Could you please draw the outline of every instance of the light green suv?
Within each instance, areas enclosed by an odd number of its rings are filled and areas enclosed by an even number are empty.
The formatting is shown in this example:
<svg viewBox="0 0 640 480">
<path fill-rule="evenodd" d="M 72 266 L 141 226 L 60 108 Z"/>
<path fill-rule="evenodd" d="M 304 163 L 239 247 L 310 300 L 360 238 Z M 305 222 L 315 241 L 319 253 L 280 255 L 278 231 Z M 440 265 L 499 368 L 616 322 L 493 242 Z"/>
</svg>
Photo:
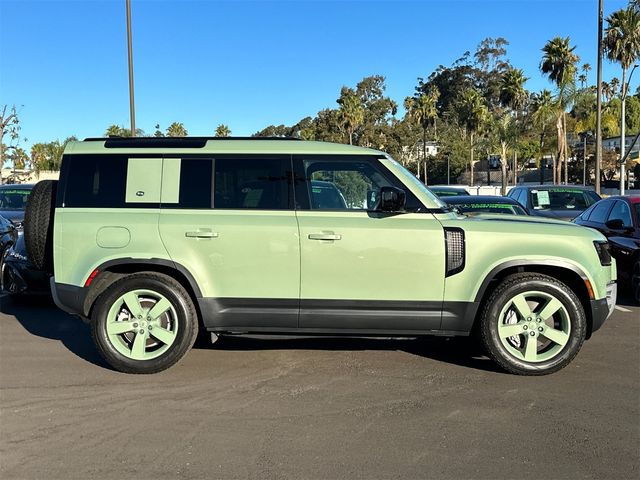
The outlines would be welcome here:
<svg viewBox="0 0 640 480">
<path fill-rule="evenodd" d="M 220 335 L 250 333 L 410 336 L 434 335 L 457 336 L 477 335 L 489 356 L 510 373 L 536 375 L 554 372 L 568 364 L 614 309 L 616 293 L 615 270 L 605 238 L 595 231 L 564 222 L 515 216 L 461 216 L 447 207 L 409 172 L 383 152 L 351 146 L 289 139 L 225 139 L 192 137 L 184 138 L 91 139 L 66 145 L 59 182 L 40 182 L 31 194 L 25 228 L 29 255 L 37 266 L 52 269 L 51 288 L 58 307 L 89 320 L 97 348 L 112 368 L 133 374 L 163 371 L 181 359 L 192 346 L 199 332 L 217 339 Z"/>
</svg>

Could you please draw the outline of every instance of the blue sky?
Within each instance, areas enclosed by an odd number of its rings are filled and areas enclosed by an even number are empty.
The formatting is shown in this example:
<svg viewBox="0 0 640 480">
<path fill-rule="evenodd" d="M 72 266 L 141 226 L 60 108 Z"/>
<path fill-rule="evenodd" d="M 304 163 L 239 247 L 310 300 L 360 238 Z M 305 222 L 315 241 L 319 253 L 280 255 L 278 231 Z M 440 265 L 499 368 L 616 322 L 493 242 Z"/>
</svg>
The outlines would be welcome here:
<svg viewBox="0 0 640 480">
<path fill-rule="evenodd" d="M 583 62 L 591 63 L 590 83 L 595 83 L 597 0 L 563 0 L 393 1 L 172 1 L 132 0 L 137 127 L 152 133 L 157 122 L 164 128 L 173 121 L 182 121 L 191 135 L 212 135 L 218 123 L 228 124 L 234 135 L 249 135 L 269 124 L 291 124 L 326 107 L 335 107 L 341 85 L 353 85 L 366 75 L 382 74 L 387 78 L 387 93 L 400 104 L 413 90 L 418 76 L 426 77 L 440 64 L 448 65 L 487 36 L 509 39 L 508 56 L 514 65 L 525 70 L 530 91 L 551 86 L 539 72 L 540 50 L 547 40 L 557 35 L 570 36 Z M 46 1 L 0 0 L 0 104 L 17 104 L 22 122 L 23 146 L 73 135 L 81 137 L 102 135 L 109 124 L 129 124 L 125 0 Z M 605 15 L 626 5 L 626 0 L 605 0 Z M 619 67 L 604 61 L 604 80 L 620 75 Z"/>
</svg>

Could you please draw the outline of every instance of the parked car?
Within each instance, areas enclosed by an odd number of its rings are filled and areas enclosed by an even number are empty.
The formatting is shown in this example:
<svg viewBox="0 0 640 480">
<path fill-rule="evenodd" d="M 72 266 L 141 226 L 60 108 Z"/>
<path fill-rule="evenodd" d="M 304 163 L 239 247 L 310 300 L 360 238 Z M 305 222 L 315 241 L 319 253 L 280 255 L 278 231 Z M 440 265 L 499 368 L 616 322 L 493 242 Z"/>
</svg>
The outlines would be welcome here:
<svg viewBox="0 0 640 480">
<path fill-rule="evenodd" d="M 443 199 L 447 204 L 456 208 L 460 213 L 471 214 L 489 213 L 519 215 L 528 215 L 526 209 L 515 200 L 509 197 L 493 196 L 477 196 L 472 195 L 468 196 L 463 196 L 447 197 Z"/>
<path fill-rule="evenodd" d="M 519 186 L 512 189 L 508 192 L 507 196 L 516 200 L 528 210 L 531 215 L 552 218 L 569 221 L 572 220 L 601 198 L 598 194 L 591 190 L 582 186 L 560 185 L 537 185 L 533 186 Z"/>
<path fill-rule="evenodd" d="M 603 233 L 608 239 L 612 256 L 616 259 L 618 277 L 622 284 L 628 288 L 636 301 L 640 304 L 640 196 L 614 196 L 601 200 L 592 206 L 575 219 L 575 223 L 596 229 Z"/>
<path fill-rule="evenodd" d="M 0 215 L 13 223 L 17 228 L 19 233 L 22 233 L 25 210 L 28 198 L 34 185 L 32 184 L 6 184 L 0 186 Z"/>
<path fill-rule="evenodd" d="M 6 249 L 2 257 L 1 275 L 0 279 L 2 291 L 6 292 L 10 295 L 16 297 L 26 294 L 50 294 L 50 288 L 49 282 L 50 274 L 46 271 L 38 268 L 29 260 L 24 239 L 24 235 L 20 235 L 15 242 Z"/>
<path fill-rule="evenodd" d="M 430 186 L 430 190 L 438 196 L 442 198 L 456 196 L 467 196 L 471 194 L 467 189 L 463 187 L 451 186 Z"/>
<path fill-rule="evenodd" d="M 60 308 L 88 320 L 98 351 L 114 369 L 132 373 L 155 373 L 176 364 L 192 347 L 200 326 L 214 336 L 243 333 L 410 336 L 430 335 L 467 336 L 474 331 L 493 360 L 512 374 L 546 375 L 569 364 L 585 342 L 613 312 L 616 295 L 615 270 L 605 237 L 595 230 L 549 219 L 497 215 L 481 219 L 455 213 L 397 161 L 380 151 L 348 145 L 283 139 L 192 138 L 104 138 L 66 144 L 59 181 L 43 181 L 34 186 L 25 221 L 25 239 L 29 258 L 36 267 L 50 271 L 53 299 Z M 314 181 L 332 183 L 346 202 L 339 208 L 328 208 L 314 199 Z"/>
</svg>

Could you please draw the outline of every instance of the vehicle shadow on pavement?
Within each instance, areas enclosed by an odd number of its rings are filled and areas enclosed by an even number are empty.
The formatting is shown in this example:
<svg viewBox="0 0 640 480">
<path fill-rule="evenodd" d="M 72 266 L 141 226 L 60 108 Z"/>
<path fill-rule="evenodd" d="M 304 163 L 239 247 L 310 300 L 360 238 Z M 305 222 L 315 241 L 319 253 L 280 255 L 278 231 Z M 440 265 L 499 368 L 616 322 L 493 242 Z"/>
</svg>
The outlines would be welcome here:
<svg viewBox="0 0 640 480">
<path fill-rule="evenodd" d="M 403 338 L 343 337 L 320 336 L 314 337 L 270 336 L 236 336 L 223 336 L 214 345 L 202 343 L 196 344 L 195 348 L 236 351 L 283 350 L 314 350 L 337 351 L 400 351 L 437 361 L 480 370 L 501 373 L 505 373 L 481 351 L 479 346 L 468 337 L 458 337 L 454 338 L 438 337 Z"/>
<path fill-rule="evenodd" d="M 0 298 L 0 312 L 14 317 L 30 334 L 44 338 L 60 341 L 69 351 L 86 361 L 101 367 L 111 370 L 113 369 L 100 357 L 91 339 L 90 327 L 81 320 L 62 311 L 55 307 L 51 299 L 46 296 L 34 296 L 17 300 L 6 297 Z"/>
</svg>

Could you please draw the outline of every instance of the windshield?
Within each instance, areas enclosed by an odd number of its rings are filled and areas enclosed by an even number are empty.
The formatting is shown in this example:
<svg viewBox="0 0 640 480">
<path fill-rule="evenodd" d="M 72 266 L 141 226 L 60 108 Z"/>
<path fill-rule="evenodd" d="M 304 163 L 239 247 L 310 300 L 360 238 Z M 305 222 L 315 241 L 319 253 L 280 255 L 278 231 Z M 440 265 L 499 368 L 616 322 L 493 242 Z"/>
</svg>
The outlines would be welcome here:
<svg viewBox="0 0 640 480">
<path fill-rule="evenodd" d="M 32 190 L 16 188 L 14 189 L 6 189 L 0 190 L 0 210 L 23 211 L 26 207 L 27 199 Z"/>
<path fill-rule="evenodd" d="M 402 176 L 404 180 L 410 182 L 415 186 L 422 192 L 435 204 L 440 208 L 448 210 L 451 208 L 439 198 L 432 192 L 417 178 L 403 166 L 399 163 L 391 158 L 392 157 L 386 156 L 387 159 L 392 162 Z"/>
<path fill-rule="evenodd" d="M 559 187 L 557 188 L 550 188 L 531 190 L 531 199 L 534 210 L 570 210 L 577 209 L 582 211 L 597 201 L 594 196 L 590 195 L 590 192 L 584 190 Z"/>
<path fill-rule="evenodd" d="M 491 213 L 504 214 L 525 215 L 527 214 L 523 208 L 517 205 L 498 203 L 458 203 L 453 205 L 461 212 L 470 214 L 477 213 Z"/>
<path fill-rule="evenodd" d="M 431 191 L 439 197 L 465 196 L 467 196 L 470 194 L 466 191 L 462 190 L 449 189 L 445 189 L 435 188 L 435 187 L 430 189 Z"/>
</svg>

